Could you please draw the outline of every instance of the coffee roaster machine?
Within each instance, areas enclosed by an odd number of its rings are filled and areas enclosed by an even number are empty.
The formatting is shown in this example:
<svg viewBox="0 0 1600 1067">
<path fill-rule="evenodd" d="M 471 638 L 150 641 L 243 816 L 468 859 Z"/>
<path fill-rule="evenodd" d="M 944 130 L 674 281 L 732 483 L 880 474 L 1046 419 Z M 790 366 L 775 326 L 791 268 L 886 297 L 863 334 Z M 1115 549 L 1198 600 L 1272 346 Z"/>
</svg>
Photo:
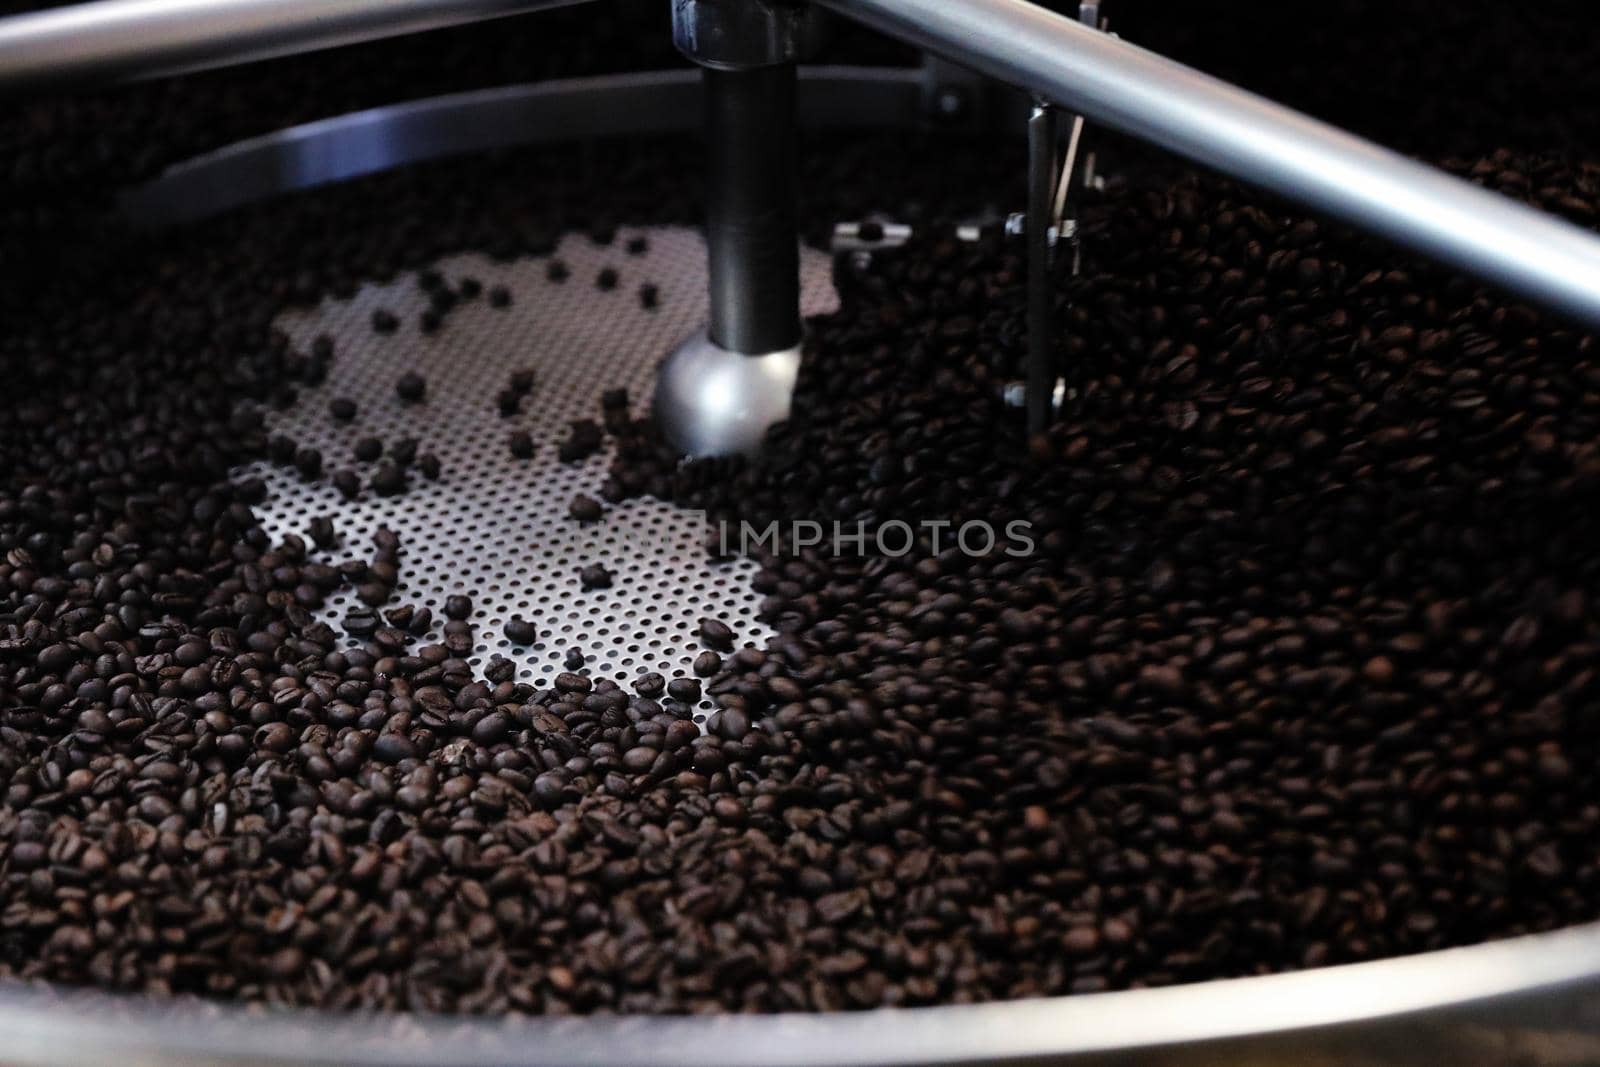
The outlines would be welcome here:
<svg viewBox="0 0 1600 1067">
<path fill-rule="evenodd" d="M 880 128 L 978 121 L 992 110 L 1029 134 L 1029 203 L 1002 225 L 1027 246 L 1031 283 L 1029 373 L 1009 391 L 1035 429 L 1048 420 L 1060 390 L 1044 360 L 1051 325 L 1042 264 L 1072 232 L 1062 204 L 1082 175 L 1084 124 L 1132 135 L 1366 229 L 1596 327 L 1600 325 L 1600 239 L 1141 49 L 1111 33 L 1091 0 L 1072 17 L 1017 0 L 671 0 L 677 48 L 699 68 L 565 80 L 459 94 L 344 115 L 241 142 L 180 164 L 122 196 L 120 210 L 137 226 L 188 224 L 252 201 L 437 158 L 517 144 L 705 130 L 709 198 L 706 240 L 675 230 L 651 231 L 649 258 L 674 312 L 616 322 L 579 289 L 551 290 L 528 310 L 571 351 L 607 351 L 614 365 L 573 367 L 549 377 L 549 431 L 588 411 L 594 380 L 632 380 L 675 441 L 692 455 L 747 451 L 789 410 L 805 316 L 829 308 L 828 261 L 797 249 L 793 139 L 798 126 Z M 465 1020 L 403 1016 L 356 1018 L 58 991 L 0 990 L 0 1063 L 706 1064 L 1146 1063 L 1151 1064 L 1572 1064 L 1600 1062 L 1600 925 L 1460 949 L 1285 975 L 1074 997 L 859 1014 L 754 1017 Z M 150 78 L 583 2 L 579 0 L 100 0 L 0 21 L 0 90 Z M 450 487 L 482 540 L 454 542 L 454 521 L 407 531 L 432 550 L 407 566 L 417 596 L 465 581 L 493 592 L 476 609 L 494 624 L 538 578 L 493 570 L 529 531 L 529 499 L 567 500 L 581 476 L 556 471 L 532 494 L 504 469 L 505 456 L 463 428 L 452 464 L 467 473 Z M 758 636 L 761 628 L 735 569 L 709 579 L 670 550 L 674 536 L 694 544 L 700 530 L 668 507 L 641 505 L 630 520 L 654 534 L 664 603 L 695 593 Z M 922 67 L 815 67 L 802 62 L 817 15 L 855 20 L 927 51 Z M 595 605 L 572 625 L 599 649 L 599 669 L 667 664 L 686 643 L 682 631 L 635 632 Z M 380 386 L 356 324 L 396 291 L 372 291 L 283 327 L 290 333 L 334 332 L 352 353 L 334 372 L 353 396 Z M 265 510 L 284 527 L 326 508 L 356 530 L 407 521 L 402 510 L 369 511 L 282 483 Z M 515 326 L 485 327 L 471 339 L 480 364 L 457 385 L 468 393 L 522 359 Z M 905 235 L 894 224 L 841 225 L 840 246 L 857 251 Z M 550 648 L 521 657 L 524 678 L 550 671 Z M 561 516 L 533 516 L 537 534 L 553 540 Z M 580 270 L 600 263 L 576 243 L 564 252 Z M 1023 107 L 979 104 L 998 90 Z M 310 422 L 290 428 L 314 443 L 318 429 Z M 546 591 L 581 600 L 582 591 L 558 585 Z"/>
</svg>

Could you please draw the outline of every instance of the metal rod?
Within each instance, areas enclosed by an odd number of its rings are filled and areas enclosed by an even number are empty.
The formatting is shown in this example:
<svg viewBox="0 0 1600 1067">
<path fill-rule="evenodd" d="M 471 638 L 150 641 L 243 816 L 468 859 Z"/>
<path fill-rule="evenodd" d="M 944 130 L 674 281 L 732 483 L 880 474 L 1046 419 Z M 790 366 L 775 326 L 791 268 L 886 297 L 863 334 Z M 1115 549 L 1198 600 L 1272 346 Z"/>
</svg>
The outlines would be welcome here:
<svg viewBox="0 0 1600 1067">
<path fill-rule="evenodd" d="M 1043 434 L 1048 427 L 1051 399 L 1051 359 L 1053 347 L 1052 316 L 1052 288 L 1050 284 L 1050 211 L 1054 180 L 1056 139 L 1055 111 L 1049 104 L 1035 104 L 1028 123 L 1029 164 L 1028 197 L 1025 238 L 1027 253 L 1027 338 L 1026 395 L 1028 434 Z"/>
<path fill-rule="evenodd" d="M 100 0 L 0 19 L 0 88 L 12 90 L 64 84 L 120 82 L 190 72 L 585 2 L 581 0 Z"/>
<path fill-rule="evenodd" d="M 710 286 L 710 339 L 727 351 L 756 355 L 791 349 L 801 338 L 795 144 L 795 66 L 791 63 L 740 71 L 705 69 L 709 175 L 707 226 Z"/>
<path fill-rule="evenodd" d="M 901 40 L 959 59 L 973 68 L 1236 177 L 1324 211 L 1564 312 L 1600 327 L 1600 237 L 1556 219 L 1023 0 L 819 0 L 825 6 Z"/>
</svg>

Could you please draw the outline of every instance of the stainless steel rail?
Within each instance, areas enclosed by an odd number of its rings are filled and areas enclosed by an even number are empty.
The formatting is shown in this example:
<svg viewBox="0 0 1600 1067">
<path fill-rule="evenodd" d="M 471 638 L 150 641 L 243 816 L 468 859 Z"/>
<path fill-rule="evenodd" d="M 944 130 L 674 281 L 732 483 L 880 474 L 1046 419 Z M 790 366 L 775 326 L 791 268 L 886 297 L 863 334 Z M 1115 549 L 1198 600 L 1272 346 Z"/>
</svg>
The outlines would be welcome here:
<svg viewBox="0 0 1600 1067">
<path fill-rule="evenodd" d="M 1024 0 L 819 0 L 823 5 L 878 30 L 953 59 L 1228 174 L 1329 213 L 1530 298 L 1561 309 L 1594 326 L 1600 326 L 1600 237 L 1514 202 Z"/>
<path fill-rule="evenodd" d="M 578 3 L 587 0 L 100 0 L 0 19 L 0 89 L 14 90 L 54 85 L 137 80 L 242 63 Z"/>
</svg>

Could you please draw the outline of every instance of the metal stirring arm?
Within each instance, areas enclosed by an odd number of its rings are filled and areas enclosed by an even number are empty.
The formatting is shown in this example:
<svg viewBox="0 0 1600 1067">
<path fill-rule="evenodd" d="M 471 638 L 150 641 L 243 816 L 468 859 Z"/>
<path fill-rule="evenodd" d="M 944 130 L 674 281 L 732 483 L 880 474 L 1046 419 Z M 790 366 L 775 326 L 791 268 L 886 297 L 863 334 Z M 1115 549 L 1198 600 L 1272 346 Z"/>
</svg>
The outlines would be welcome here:
<svg viewBox="0 0 1600 1067">
<path fill-rule="evenodd" d="M 909 43 L 958 60 L 979 72 L 1228 174 L 1339 218 L 1600 327 L 1600 237 L 1023 0 L 814 0 L 817 4 Z M 0 90 L 54 82 L 137 78 L 232 63 L 576 2 L 582 0 L 102 0 L 0 20 Z M 715 297 L 737 321 L 748 306 L 771 307 L 770 283 L 735 233 L 720 230 L 714 213 L 709 245 L 729 250 Z M 795 6 L 785 0 L 672 0 L 676 16 L 694 8 L 763 16 L 779 27 Z M 788 227 L 790 184 L 778 181 L 767 195 L 743 183 L 728 186 L 751 195 L 738 214 L 762 216 L 761 195 L 780 227 Z M 767 173 L 766 165 L 733 143 L 712 181 L 742 182 L 733 172 Z M 783 417 L 789 405 L 786 397 L 753 405 L 747 414 L 755 422 Z M 704 399 L 721 410 L 746 399 L 741 392 L 716 388 Z M 794 378 L 786 368 L 760 387 L 784 390 Z M 691 58 L 715 68 L 697 55 L 718 42 L 704 37 L 692 42 Z M 718 329 L 733 349 L 748 352 L 725 321 Z M 764 135 L 749 143 L 764 153 L 775 141 Z M 770 250 L 772 226 L 756 244 Z M 775 85 L 781 74 L 748 79 Z"/>
<path fill-rule="evenodd" d="M 1110 126 L 1379 234 L 1600 327 L 1600 239 L 1594 235 L 1024 0 L 815 0 L 819 5 L 914 45 L 939 53 Z M 215 66 L 576 2 L 572 0 L 99 0 L 86 4 L 0 19 L 0 91 L 59 81 L 149 77 L 182 69 Z"/>
</svg>

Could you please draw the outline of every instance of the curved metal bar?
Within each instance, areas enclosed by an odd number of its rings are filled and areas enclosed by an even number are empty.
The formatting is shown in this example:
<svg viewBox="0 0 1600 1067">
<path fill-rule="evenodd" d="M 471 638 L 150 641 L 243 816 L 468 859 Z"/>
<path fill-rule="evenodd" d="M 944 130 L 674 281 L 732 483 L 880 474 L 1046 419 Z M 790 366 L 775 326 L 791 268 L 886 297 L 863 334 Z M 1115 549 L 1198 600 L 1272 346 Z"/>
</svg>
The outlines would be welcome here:
<svg viewBox="0 0 1600 1067">
<path fill-rule="evenodd" d="M 1223 172 L 1324 211 L 1532 299 L 1567 312 L 1593 326 L 1600 326 L 1600 237 L 1172 61 L 1023 0 L 820 0 L 825 6 L 887 34 L 960 60 L 995 78 L 1023 87 L 1125 132 L 1150 141 Z"/>
<path fill-rule="evenodd" d="M 241 141 L 180 163 L 120 195 L 117 212 L 132 225 L 155 226 L 192 222 L 281 193 L 343 181 L 413 163 L 522 144 L 604 137 L 700 131 L 703 89 L 699 68 L 564 79 L 446 95 L 335 116 Z M 916 125 L 923 120 L 921 75 L 915 68 L 821 66 L 800 68 L 799 123 L 808 128 L 885 128 Z"/>
<path fill-rule="evenodd" d="M 580 0 L 99 0 L 0 19 L 0 88 L 11 90 L 69 83 L 129 81 L 225 66 L 584 2 Z"/>
<path fill-rule="evenodd" d="M 1472 947 L 1298 973 L 1147 990 L 960 1006 L 815 1015 L 460 1020 L 416 1015 L 345 1016 L 309 1011 L 259 1011 L 187 1001 L 164 1003 L 110 994 L 0 992 L 0 1059 L 9 1065 L 63 1065 L 87 1063 L 220 1065 L 341 1064 L 380 1067 L 467 1065 L 702 1067 L 709 1062 L 764 1067 L 887 1067 L 891 1065 L 1108 1063 L 1198 1067 L 1312 1063 L 1487 1067 L 1513 1061 L 1533 1067 L 1567 1067 L 1600 1059 L 1595 995 L 1600 967 L 1600 925 Z"/>
</svg>

